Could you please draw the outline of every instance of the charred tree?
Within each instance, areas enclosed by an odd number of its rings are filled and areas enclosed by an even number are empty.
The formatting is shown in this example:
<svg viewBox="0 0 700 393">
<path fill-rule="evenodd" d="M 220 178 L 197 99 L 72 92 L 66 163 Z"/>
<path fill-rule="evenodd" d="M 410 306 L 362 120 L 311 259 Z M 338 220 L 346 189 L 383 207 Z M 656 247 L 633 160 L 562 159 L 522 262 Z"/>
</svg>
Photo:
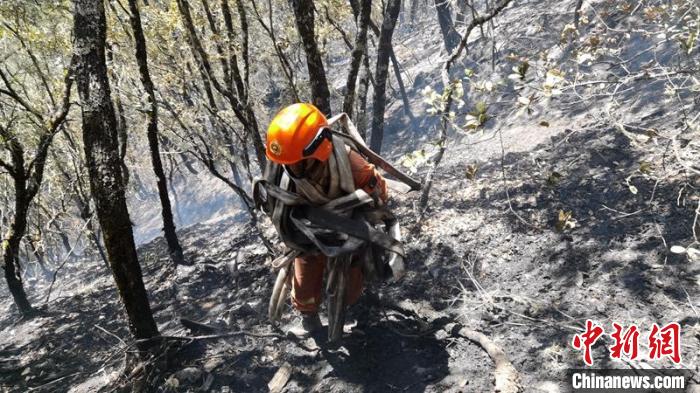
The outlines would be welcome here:
<svg viewBox="0 0 700 393">
<path fill-rule="evenodd" d="M 160 200 L 164 235 L 172 262 L 177 265 L 185 264 L 182 247 L 177 237 L 170 199 L 169 199 L 167 179 L 164 171 L 159 149 L 158 110 L 154 86 L 150 75 L 146 42 L 141 22 L 139 9 L 136 0 L 129 0 L 130 18 L 130 23 L 133 31 L 135 44 L 135 55 L 142 84 L 146 92 L 149 107 L 148 114 L 147 136 L 153 169 L 157 180 L 157 186 Z"/>
<path fill-rule="evenodd" d="M 314 26 L 314 4 L 312 0 L 289 0 L 294 12 L 297 29 L 302 41 L 306 55 L 309 77 L 309 81 L 312 97 L 312 102 L 327 116 L 331 115 L 330 94 L 320 51 L 319 51 L 315 35 Z"/>
<path fill-rule="evenodd" d="M 105 57 L 106 21 L 103 0 L 74 0 L 74 52 L 76 59 L 76 80 L 81 104 L 82 120 L 82 133 L 92 196 L 95 202 L 96 211 L 102 230 L 107 254 L 119 294 L 125 307 L 131 333 L 138 339 L 152 338 L 158 334 L 143 281 L 127 207 L 119 156 L 115 113 L 112 104 Z M 142 351 L 150 347 L 142 341 L 139 346 Z"/>
<path fill-rule="evenodd" d="M 361 135 L 366 141 L 367 137 L 367 99 L 371 76 L 371 72 L 368 58 L 366 54 L 363 57 L 362 66 L 362 70 L 360 74 L 357 102 L 357 107 L 356 124 Z"/>
<path fill-rule="evenodd" d="M 6 162 L 0 159 L 0 165 L 9 173 L 13 180 L 14 190 L 14 214 L 2 246 L 4 274 L 12 297 L 20 312 L 24 316 L 31 316 L 34 311 L 28 299 L 22 283 L 19 257 L 21 241 L 26 231 L 29 208 L 32 201 L 38 192 L 43 179 L 49 149 L 55 135 L 67 116 L 70 105 L 70 93 L 72 85 L 72 74 L 70 66 L 65 81 L 63 99 L 51 118 L 46 118 L 41 111 L 34 107 L 15 90 L 6 75 L 0 71 L 0 77 L 4 84 L 4 88 L 0 88 L 0 93 L 12 99 L 18 106 L 22 108 L 42 126 L 33 158 L 28 163 L 25 159 L 25 149 L 15 136 L 11 129 L 0 125 L 0 144 L 10 152 L 11 162 Z"/>
<path fill-rule="evenodd" d="M 415 119 L 411 111 L 410 103 L 406 91 L 406 89 L 401 76 L 401 69 L 398 60 L 395 55 L 393 48 L 390 54 L 391 61 L 396 79 L 398 84 L 399 90 L 403 104 L 404 114 L 412 121 Z"/>
<path fill-rule="evenodd" d="M 452 51 L 456 48 L 459 43 L 461 38 L 459 34 L 455 29 L 451 15 L 451 9 L 448 0 L 435 0 L 435 5 L 439 24 L 443 37 L 445 47 L 448 54 L 453 52 Z"/>
<path fill-rule="evenodd" d="M 412 113 L 409 100 L 401 74 L 401 68 L 394 52 L 393 46 L 390 46 L 389 53 L 390 58 L 393 68 L 395 77 L 399 86 L 399 90 L 403 104 L 403 109 L 406 116 L 412 121 L 415 119 Z M 370 18 L 369 24 L 374 34 L 378 39 L 381 35 L 380 29 Z M 369 73 L 370 82 L 375 86 L 376 84 Z M 357 6 L 353 6 L 354 13 Z"/>
<path fill-rule="evenodd" d="M 399 86 L 399 90 L 403 102 L 403 106 L 404 112 L 411 120 L 415 120 L 411 110 L 410 105 L 403 80 L 401 74 L 401 68 L 392 46 L 391 45 L 390 52 L 390 57 L 394 71 L 395 77 Z M 370 18 L 369 24 L 374 34 L 378 37 L 381 35 L 380 29 Z M 370 82 L 374 83 L 372 79 L 370 73 Z"/>
<path fill-rule="evenodd" d="M 370 148 L 380 154 L 383 137 L 384 114 L 386 102 L 386 85 L 388 74 L 388 67 L 392 50 L 391 42 L 401 4 L 401 0 L 389 0 L 385 9 L 383 22 L 380 31 L 374 81 L 375 79 L 373 107 Z"/>
<path fill-rule="evenodd" d="M 87 192 L 86 187 L 81 177 L 81 169 L 83 166 L 78 155 L 78 147 L 69 135 L 67 138 L 71 158 L 76 176 L 74 181 L 69 172 L 60 166 L 56 167 L 66 183 L 74 184 L 74 191 L 72 194 L 72 199 L 77 209 L 79 217 L 85 222 L 85 226 L 89 239 L 92 240 L 105 267 L 110 270 L 109 263 L 99 238 L 96 233 L 93 221 L 93 213 L 90 204 L 89 196 Z M 62 237 L 67 252 L 69 252 L 72 248 L 69 244 L 64 234 Z M 58 157 L 54 154 L 54 161 L 60 162 Z"/>
<path fill-rule="evenodd" d="M 28 188 L 27 180 L 24 170 L 24 166 L 23 151 L 18 152 L 12 151 L 13 161 L 13 171 L 10 173 L 13 178 L 15 193 L 15 197 L 14 216 L 11 223 L 9 231 L 5 236 L 5 240 L 3 243 L 3 265 L 5 276 L 11 295 L 21 314 L 28 317 L 34 311 L 28 299 L 22 282 L 19 257 L 21 240 L 26 230 L 27 222 L 27 215 L 29 207 L 29 201 L 32 199 L 31 192 Z M 15 166 L 19 171 L 14 170 Z"/>
<path fill-rule="evenodd" d="M 355 96 L 355 90 L 358 76 L 362 62 L 363 57 L 366 53 L 367 33 L 371 15 L 371 0 L 361 0 L 358 22 L 358 28 L 354 47 L 351 56 L 351 63 L 346 84 L 347 89 L 343 104 L 343 111 L 352 118 Z"/>
</svg>

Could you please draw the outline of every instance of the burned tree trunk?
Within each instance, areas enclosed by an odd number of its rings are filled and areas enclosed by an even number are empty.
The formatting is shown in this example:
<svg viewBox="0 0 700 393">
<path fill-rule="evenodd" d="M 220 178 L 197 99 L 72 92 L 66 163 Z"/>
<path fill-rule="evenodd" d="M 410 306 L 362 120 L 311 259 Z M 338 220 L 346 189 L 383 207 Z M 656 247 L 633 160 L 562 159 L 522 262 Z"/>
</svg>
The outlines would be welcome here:
<svg viewBox="0 0 700 393">
<path fill-rule="evenodd" d="M 461 38 L 458 32 L 455 30 L 451 15 L 451 8 L 447 0 L 435 0 L 435 4 L 438 20 L 443 37 L 445 47 L 449 55 L 459 44 Z"/>
<path fill-rule="evenodd" d="M 10 129 L 0 126 L 0 138 L 6 141 L 6 145 L 10 153 L 11 164 L 0 160 L 0 165 L 10 174 L 14 181 L 15 209 L 13 220 L 2 246 L 3 258 L 3 266 L 8 287 L 19 310 L 25 317 L 33 314 L 33 309 L 28 300 L 22 284 L 19 260 L 20 243 L 26 231 L 28 210 L 33 199 L 38 193 L 43 177 L 49 149 L 56 131 L 66 118 L 70 105 L 70 93 L 72 85 L 72 74 L 70 67 L 65 78 L 65 89 L 62 101 L 52 117 L 47 119 L 42 113 L 20 97 L 5 74 L 0 71 L 0 77 L 7 88 L 2 90 L 2 94 L 6 95 L 23 107 L 42 125 L 41 132 L 33 159 L 26 166 L 24 157 L 25 149 L 18 141 Z"/>
<path fill-rule="evenodd" d="M 356 124 L 361 135 L 366 141 L 367 137 L 367 99 L 370 82 L 371 73 L 367 53 L 363 54 L 362 69 L 360 74 L 357 107 Z"/>
<path fill-rule="evenodd" d="M 395 77 L 397 81 L 399 89 L 403 104 L 403 109 L 406 116 L 408 116 L 411 121 L 415 120 L 415 119 L 411 111 L 410 104 L 406 90 L 401 75 L 401 69 L 398 60 L 395 55 L 393 49 L 390 55 Z"/>
<path fill-rule="evenodd" d="M 28 299 L 22 283 L 19 259 L 20 245 L 21 240 L 26 230 L 29 205 L 28 199 L 26 193 L 26 186 L 27 180 L 24 174 L 15 173 L 14 177 L 15 195 L 15 210 L 14 217 L 5 241 L 3 245 L 3 266 L 6 280 L 12 297 L 20 312 L 24 316 L 30 316 L 34 310 Z"/>
<path fill-rule="evenodd" d="M 409 120 L 415 120 L 411 110 L 410 105 L 403 80 L 401 74 L 401 68 L 397 59 L 392 45 L 390 46 L 389 55 L 393 66 L 394 72 L 395 77 L 399 86 L 399 91 L 402 97 L 404 113 L 411 119 Z M 381 34 L 379 27 L 370 19 L 370 26 L 377 37 L 379 37 Z M 373 81 L 370 82 L 374 83 Z"/>
<path fill-rule="evenodd" d="M 115 112 L 112 103 L 105 58 L 106 23 L 103 0 L 74 0 L 74 53 L 76 57 L 76 78 L 81 105 L 83 139 L 92 195 L 95 201 L 97 215 L 102 229 L 107 253 L 118 290 L 125 307 L 130 330 L 137 339 L 147 339 L 159 334 L 153 317 L 146 292 L 138 259 L 123 186 L 118 147 Z M 140 349 L 145 350 L 148 346 L 141 344 Z"/>
<path fill-rule="evenodd" d="M 317 43 L 314 30 L 314 5 L 312 0 L 290 0 L 294 12 L 297 29 L 302 40 L 306 56 L 309 78 L 313 103 L 327 116 L 331 114 L 330 98 L 330 94 L 321 55 Z"/>
<path fill-rule="evenodd" d="M 370 145 L 371 149 L 380 154 L 383 137 L 383 132 L 384 114 L 386 102 L 386 83 L 388 75 L 388 66 L 392 49 L 391 42 L 398 15 L 400 8 L 401 0 L 389 0 L 385 9 L 383 22 L 380 31 L 376 64 L 372 122 L 372 129 Z"/>
<path fill-rule="evenodd" d="M 129 0 L 130 16 L 130 22 L 134 34 L 135 46 L 135 55 L 139 70 L 141 81 L 147 96 L 149 106 L 148 117 L 147 136 L 153 168 L 157 181 L 157 186 L 160 200 L 164 235 L 172 262 L 177 265 L 185 264 L 182 248 L 177 237 L 170 199 L 169 198 L 167 180 L 160 155 L 158 135 L 158 116 L 154 85 L 151 78 L 148 64 L 147 49 L 138 6 L 135 0 Z"/>
<path fill-rule="evenodd" d="M 353 50 L 351 56 L 351 64 L 346 84 L 347 90 L 343 105 L 343 110 L 352 118 L 355 95 L 355 90 L 357 79 L 362 63 L 362 59 L 366 51 L 367 32 L 371 14 L 371 0 L 362 0 L 359 12 L 358 29 Z"/>
</svg>

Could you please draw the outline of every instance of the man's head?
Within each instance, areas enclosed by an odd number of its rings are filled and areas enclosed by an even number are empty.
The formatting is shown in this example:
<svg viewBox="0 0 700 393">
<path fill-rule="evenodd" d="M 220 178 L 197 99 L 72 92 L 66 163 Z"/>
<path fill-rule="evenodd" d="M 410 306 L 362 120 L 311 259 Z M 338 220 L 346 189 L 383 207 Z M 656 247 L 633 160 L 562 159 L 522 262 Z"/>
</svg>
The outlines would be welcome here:
<svg viewBox="0 0 700 393">
<path fill-rule="evenodd" d="M 266 145 L 266 155 L 268 159 L 276 163 L 286 165 L 293 170 L 295 175 L 303 173 L 304 169 L 316 161 L 324 162 L 328 160 L 332 150 L 330 130 L 326 128 L 328 124 L 327 120 L 321 111 L 311 104 L 303 103 L 298 103 L 286 107 L 275 116 L 268 127 Z"/>
</svg>

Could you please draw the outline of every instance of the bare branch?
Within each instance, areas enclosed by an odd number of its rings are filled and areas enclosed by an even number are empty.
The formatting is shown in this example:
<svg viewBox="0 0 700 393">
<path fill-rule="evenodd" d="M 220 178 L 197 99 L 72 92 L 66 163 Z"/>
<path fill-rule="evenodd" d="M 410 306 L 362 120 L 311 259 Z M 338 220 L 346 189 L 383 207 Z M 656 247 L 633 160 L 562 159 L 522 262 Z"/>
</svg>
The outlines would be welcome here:
<svg viewBox="0 0 700 393">
<path fill-rule="evenodd" d="M 12 86 L 6 74 L 0 69 L 0 78 L 4 82 L 6 89 L 0 89 L 0 94 L 3 94 L 11 98 L 39 119 L 42 124 L 44 120 L 42 113 L 34 108 L 25 100 L 21 97 L 17 93 Z"/>
<path fill-rule="evenodd" d="M 457 48 L 445 64 L 445 70 L 449 71 L 452 65 L 461 54 L 461 52 L 467 48 L 467 42 L 472 30 L 476 27 L 480 26 L 489 21 L 499 14 L 504 8 L 510 4 L 512 0 L 503 0 L 488 14 L 473 19 L 467 27 Z"/>
</svg>

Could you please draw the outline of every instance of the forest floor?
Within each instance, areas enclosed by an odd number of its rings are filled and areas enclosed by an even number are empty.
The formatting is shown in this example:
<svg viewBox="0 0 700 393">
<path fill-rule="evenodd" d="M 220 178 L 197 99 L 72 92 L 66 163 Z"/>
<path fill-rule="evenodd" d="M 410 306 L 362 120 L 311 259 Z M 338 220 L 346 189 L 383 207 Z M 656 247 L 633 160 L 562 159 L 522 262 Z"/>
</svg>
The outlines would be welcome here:
<svg viewBox="0 0 700 393">
<path fill-rule="evenodd" d="M 292 367 L 284 392 L 484 392 L 493 390 L 493 362 L 480 345 L 451 333 L 450 321 L 483 333 L 504 351 L 519 374 L 524 392 L 566 392 L 566 370 L 583 366 L 582 354 L 571 347 L 572 336 L 584 331 L 585 321 L 591 318 L 611 333 L 613 322 L 639 325 L 642 356 L 636 360 L 611 360 L 608 335 L 593 347 L 594 365 L 600 368 L 682 367 L 695 372 L 695 383 L 700 383 L 700 259 L 670 252 L 671 247 L 693 245 L 699 181 L 674 172 L 665 145 L 653 141 L 642 145 L 590 111 L 551 108 L 526 120 L 502 121 L 479 136 L 451 135 L 445 160 L 438 169 L 428 208 L 422 216 L 416 210 L 419 194 L 394 195 L 390 205 L 399 216 L 406 234 L 407 276 L 399 283 L 370 285 L 357 305 L 353 306 L 341 345 L 330 346 L 317 339 L 297 339 L 284 333 L 299 320 L 289 306 L 277 328 L 267 322 L 267 304 L 275 275 L 265 250 L 246 226 L 232 218 L 194 225 L 179 232 L 190 266 L 171 267 L 163 238 L 144 245 L 139 250 L 151 302 L 161 334 L 173 336 L 227 335 L 223 337 L 182 341 L 170 351 L 160 391 L 267 392 L 270 380 L 281 367 Z M 69 263 L 60 274 L 46 305 L 47 281 L 36 282 L 30 289 L 34 304 L 43 305 L 40 316 L 21 321 L 8 300 L 0 310 L 0 391 L 92 392 L 116 390 L 132 377 L 123 374 L 125 359 L 133 347 L 112 279 L 104 265 Z M 413 77 L 414 92 L 436 80 L 439 45 L 422 45 L 413 37 L 396 44 L 398 54 Z M 675 322 L 680 323 L 682 363 L 676 366 L 667 360 L 646 360 L 645 336 L 653 323 Z M 420 145 L 426 134 L 400 134 L 400 130 L 424 130 L 435 123 L 409 124 L 395 103 L 388 113 L 389 157 L 404 154 L 407 146 Z M 214 327 L 214 332 L 191 332 L 180 323 L 182 317 Z M 648 124 L 670 124 L 668 114 L 642 110 L 636 116 L 652 113 Z M 532 22 L 517 14 L 505 14 L 514 31 Z M 557 230 L 560 212 L 571 212 L 565 229 Z M 534 14 L 533 7 L 548 8 L 548 2 L 536 2 L 519 12 Z M 419 117 L 420 95 L 413 94 L 415 116 Z M 644 162 L 655 176 L 639 169 Z M 472 179 L 466 173 L 478 167 Z"/>
<path fill-rule="evenodd" d="M 298 320 L 289 308 L 277 330 L 266 319 L 267 302 L 274 276 L 265 251 L 244 227 L 230 220 L 187 228 L 180 233 L 192 267 L 170 267 L 162 238 L 140 248 L 146 283 L 160 330 L 163 335 L 196 336 L 212 332 L 188 332 L 178 318 L 186 318 L 217 327 L 217 333 L 243 332 L 229 337 L 195 340 L 179 347 L 170 361 L 162 391 L 251 391 L 267 391 L 267 384 L 282 365 L 291 364 L 291 377 L 284 392 L 338 391 L 484 392 L 492 389 L 492 362 L 479 345 L 445 332 L 445 323 L 453 321 L 486 334 L 504 350 L 519 373 L 526 392 L 564 392 L 566 369 L 583 366 L 581 354 L 570 347 L 572 335 L 582 332 L 586 319 L 592 319 L 610 330 L 612 322 L 637 324 L 644 331 L 653 322 L 681 322 L 683 367 L 697 371 L 700 351 L 699 286 L 700 262 L 667 252 L 670 245 L 691 243 L 694 206 L 649 202 L 652 192 L 656 201 L 675 200 L 678 191 L 674 182 L 637 181 L 638 195 L 631 196 L 618 168 L 635 164 L 628 159 L 631 147 L 621 135 L 599 127 L 560 130 L 523 152 L 505 154 L 504 166 L 488 157 L 474 180 L 465 179 L 465 163 L 448 164 L 440 171 L 429 210 L 421 222 L 412 207 L 416 195 L 397 195 L 392 203 L 407 231 L 408 275 L 401 283 L 369 287 L 374 296 L 365 296 L 353 309 L 341 346 L 327 346 L 321 341 L 292 339 L 283 333 Z M 0 323 L 1 385 L 7 391 L 109 391 L 125 381 L 121 373 L 129 337 L 111 277 L 103 266 L 96 265 L 80 274 L 95 277 L 88 286 L 81 280 L 59 280 L 44 314 L 27 321 L 14 320 L 6 309 Z M 594 350 L 594 363 L 600 367 L 672 367 L 663 361 L 611 361 L 606 347 L 599 343 Z M 546 182 L 542 162 L 558 162 L 568 170 L 555 188 Z M 564 208 L 573 211 L 577 226 L 563 232 L 554 230 L 557 210 Z M 512 178 L 531 179 L 508 187 L 512 212 L 502 186 L 502 169 Z M 409 313 L 382 307 L 387 298 Z M 486 143 L 500 144 L 497 137 Z"/>
</svg>

